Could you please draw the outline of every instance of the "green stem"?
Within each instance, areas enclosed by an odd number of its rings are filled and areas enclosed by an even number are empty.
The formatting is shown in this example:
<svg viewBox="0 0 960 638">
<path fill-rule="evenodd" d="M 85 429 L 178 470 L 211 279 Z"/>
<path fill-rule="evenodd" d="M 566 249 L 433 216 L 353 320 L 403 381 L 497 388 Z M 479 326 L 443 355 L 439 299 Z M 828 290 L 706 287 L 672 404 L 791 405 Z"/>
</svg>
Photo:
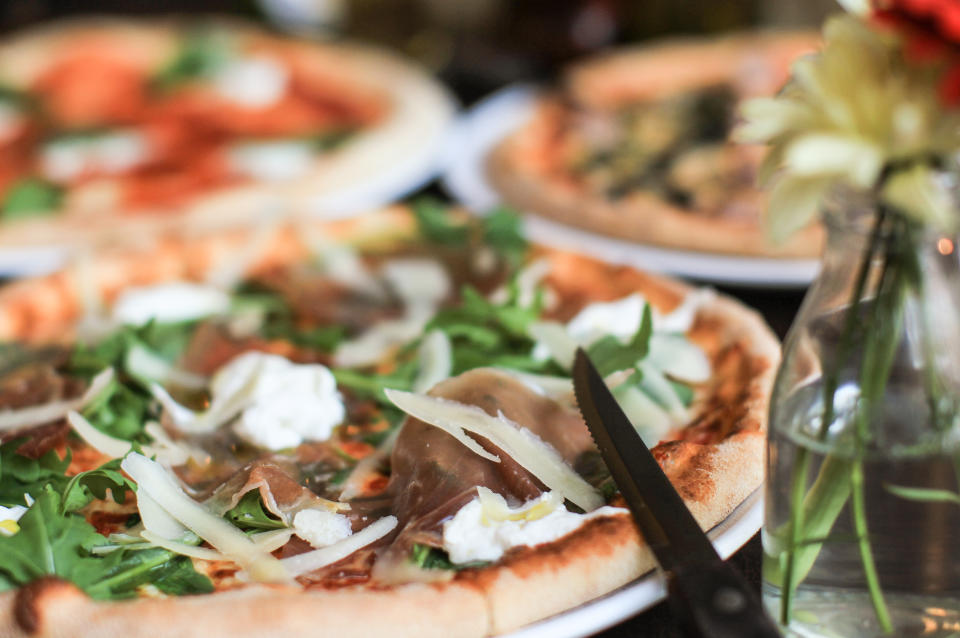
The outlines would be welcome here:
<svg viewBox="0 0 960 638">
<path fill-rule="evenodd" d="M 821 545 L 803 545 L 806 530 L 804 522 L 808 503 L 804 496 L 811 463 L 810 450 L 802 445 L 798 451 L 791 482 L 791 505 L 789 525 L 789 541 L 782 569 L 780 623 L 786 626 L 789 622 L 794 593 L 798 584 L 806 575 L 820 550 Z M 834 401 L 839 381 L 840 365 L 850 354 L 858 324 L 858 307 L 864 293 L 884 222 L 885 212 L 880 209 L 860 264 L 851 297 L 848 311 L 844 319 L 839 347 L 833 365 L 825 366 L 823 392 L 824 410 L 817 438 L 823 441 L 834 418 Z M 838 508 L 832 519 L 818 515 L 817 528 L 821 528 L 825 523 L 827 532 L 840 512 Z M 840 510 L 847 494 L 846 490 L 829 491 L 822 493 L 833 503 L 842 491 L 844 496 L 840 501 Z M 823 512 L 815 500 L 811 500 L 812 512 Z M 798 568 L 799 554 L 802 550 L 805 568 Z"/>
<path fill-rule="evenodd" d="M 851 471 L 853 519 L 862 563 L 870 597 L 883 633 L 891 633 L 893 629 L 891 620 L 881 588 L 875 566 L 867 528 L 864 492 L 864 479 L 863 464 L 861 460 L 856 460 Z"/>
<path fill-rule="evenodd" d="M 87 593 L 92 597 L 105 597 L 111 593 L 114 586 L 130 580 L 134 579 L 141 574 L 161 565 L 168 563 L 175 555 L 169 552 L 158 552 L 156 556 L 151 560 L 147 560 L 133 568 L 128 570 L 124 570 L 104 580 L 98 582 L 94 585 L 86 589 Z"/>
</svg>

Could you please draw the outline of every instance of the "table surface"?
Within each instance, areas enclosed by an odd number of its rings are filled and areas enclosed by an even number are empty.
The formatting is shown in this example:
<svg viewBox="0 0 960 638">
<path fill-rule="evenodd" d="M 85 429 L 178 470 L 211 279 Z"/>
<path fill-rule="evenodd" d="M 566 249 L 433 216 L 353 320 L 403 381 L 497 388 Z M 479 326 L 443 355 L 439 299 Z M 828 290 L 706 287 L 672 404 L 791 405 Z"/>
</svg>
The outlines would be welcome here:
<svg viewBox="0 0 960 638">
<path fill-rule="evenodd" d="M 718 287 L 719 291 L 737 298 L 747 305 L 754 308 L 760 312 L 777 335 L 782 339 L 796 314 L 803 297 L 803 291 L 754 290 L 729 287 Z M 654 607 L 612 628 L 596 635 L 603 638 L 634 638 L 640 636 L 644 638 L 680 638 L 681 634 L 676 628 L 669 608 L 665 601 Z M 740 550 L 730 558 L 729 562 L 737 568 L 759 592 L 760 582 L 760 568 L 762 552 L 758 533 Z"/>
</svg>

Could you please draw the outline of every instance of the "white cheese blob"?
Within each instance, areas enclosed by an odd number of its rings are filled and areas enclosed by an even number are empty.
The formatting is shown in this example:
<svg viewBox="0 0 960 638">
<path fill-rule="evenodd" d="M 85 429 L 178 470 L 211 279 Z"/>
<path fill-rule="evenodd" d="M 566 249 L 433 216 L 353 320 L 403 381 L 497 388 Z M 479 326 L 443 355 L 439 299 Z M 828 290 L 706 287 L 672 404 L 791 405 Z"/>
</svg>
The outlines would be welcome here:
<svg viewBox="0 0 960 638">
<path fill-rule="evenodd" d="M 227 151 L 227 162 L 234 172 L 244 176 L 266 181 L 286 181 L 305 176 L 313 166 L 317 154 L 308 142 L 300 140 L 273 140 L 269 141 L 248 141 L 235 144 Z"/>
<path fill-rule="evenodd" d="M 233 359 L 214 375 L 211 385 L 212 398 L 210 412 L 224 410 L 224 405 L 243 405 L 233 429 L 238 436 L 252 445 L 273 450 L 295 447 L 304 441 L 323 441 L 329 438 L 334 427 L 344 420 L 346 410 L 332 374 L 325 366 L 317 364 L 295 364 L 280 356 L 256 352 L 247 352 Z"/>
<path fill-rule="evenodd" d="M 326 547 L 346 538 L 353 533 L 349 519 L 343 515 L 321 509 L 305 509 L 296 514 L 293 521 L 294 533 L 315 548 Z"/>
<path fill-rule="evenodd" d="M 290 81 L 289 73 L 281 63 L 271 58 L 259 56 L 251 56 L 233 59 L 218 69 L 212 79 L 215 91 L 222 97 L 239 106 L 250 108 L 263 108 L 274 104 L 281 99 L 286 92 Z"/>
<path fill-rule="evenodd" d="M 588 345 L 605 335 L 612 335 L 623 341 L 630 339 L 639 329 L 643 311 L 646 302 L 641 295 L 635 293 L 621 299 L 608 302 L 598 302 L 587 305 L 567 323 L 566 328 L 569 335 L 581 345 Z"/>
<path fill-rule="evenodd" d="M 137 131 L 113 131 L 102 135 L 80 136 L 54 140 L 44 145 L 41 151 L 40 163 L 42 175 L 55 182 L 67 182 L 86 174 L 97 173 L 115 174 L 134 168 L 148 158 L 150 150 L 149 144 L 145 136 Z"/>
<path fill-rule="evenodd" d="M 19 531 L 18 521 L 28 509 L 25 506 L 15 505 L 10 507 L 0 506 L 0 535 L 7 536 L 11 536 Z"/>
<path fill-rule="evenodd" d="M 481 561 L 497 561 L 508 549 L 519 546 L 534 546 L 556 540 L 570 533 L 591 518 L 626 513 L 626 509 L 605 506 L 586 514 L 579 514 L 568 511 L 562 505 L 562 499 L 556 499 L 549 491 L 517 508 L 507 508 L 514 516 L 488 516 L 489 508 L 485 508 L 479 497 L 472 500 L 460 509 L 455 516 L 443 525 L 443 546 L 452 563 L 459 564 Z M 543 506 L 552 502 L 557 505 L 545 512 Z M 524 515 L 527 511 L 535 514 Z"/>
<path fill-rule="evenodd" d="M 142 325 L 153 319 L 162 322 L 174 322 L 192 320 L 224 313 L 230 308 L 230 296 L 225 292 L 212 286 L 187 282 L 171 282 L 149 286 L 129 288 L 123 291 L 113 304 L 112 315 L 114 320 L 125 324 Z"/>
</svg>

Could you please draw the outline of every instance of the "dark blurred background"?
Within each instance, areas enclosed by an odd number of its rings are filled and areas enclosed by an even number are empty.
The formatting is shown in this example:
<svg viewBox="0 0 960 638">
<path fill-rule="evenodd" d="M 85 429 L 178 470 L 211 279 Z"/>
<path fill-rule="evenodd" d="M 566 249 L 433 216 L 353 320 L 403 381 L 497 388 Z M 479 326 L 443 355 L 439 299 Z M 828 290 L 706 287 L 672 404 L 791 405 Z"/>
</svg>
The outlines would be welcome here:
<svg viewBox="0 0 960 638">
<path fill-rule="evenodd" d="M 709 34 L 757 26 L 784 28 L 816 27 L 837 4 L 831 0 L 282 0 L 1 0 L 0 29 L 5 32 L 62 17 L 90 14 L 153 15 L 212 13 L 236 15 L 313 37 L 347 36 L 377 42 L 408 54 L 435 70 L 468 103 L 495 88 L 520 79 L 550 78 L 565 61 L 619 43 L 636 42 L 668 35 Z"/>
</svg>

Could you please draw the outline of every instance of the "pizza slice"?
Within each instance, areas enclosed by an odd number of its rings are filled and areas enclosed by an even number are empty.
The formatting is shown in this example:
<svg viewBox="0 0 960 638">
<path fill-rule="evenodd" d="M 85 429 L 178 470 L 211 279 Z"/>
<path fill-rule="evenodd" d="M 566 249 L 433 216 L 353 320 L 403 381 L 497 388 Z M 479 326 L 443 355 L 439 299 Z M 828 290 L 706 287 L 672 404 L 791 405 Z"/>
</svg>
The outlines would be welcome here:
<svg viewBox="0 0 960 638">
<path fill-rule="evenodd" d="M 562 88 L 543 94 L 528 122 L 501 142 L 488 157 L 488 176 L 504 201 L 519 208 L 573 226 L 626 240 L 688 250 L 737 255 L 788 257 L 817 257 L 821 249 L 822 231 L 814 228 L 778 246 L 766 239 L 762 226 L 763 196 L 756 185 L 763 149 L 728 140 L 741 99 L 774 94 L 786 80 L 790 60 L 816 46 L 813 35 L 791 33 L 734 35 L 712 40 L 684 40 L 619 50 L 580 62 L 569 69 Z"/>
<path fill-rule="evenodd" d="M 114 635 L 289 634 L 479 636 L 502 633 L 592 600 L 654 567 L 575 407 L 569 370 L 576 346 L 586 347 L 701 525 L 709 529 L 761 485 L 767 400 L 778 355 L 777 342 L 758 316 L 725 297 L 621 266 L 527 245 L 516 216 L 502 210 L 478 221 L 423 201 L 412 210 L 394 209 L 344 222 L 279 229 L 268 238 L 241 230 L 192 240 L 165 239 L 150 252 L 105 255 L 49 277 L 17 282 L 0 291 L 0 333 L 6 341 L 0 380 L 0 590 L 0 632 L 4 635 Z"/>
<path fill-rule="evenodd" d="M 442 89 L 415 66 L 388 54 L 353 44 L 317 43 L 273 35 L 242 24 L 111 21 L 76 21 L 14 36 L 0 46 L 0 100 L 9 132 L 0 142 L 0 184 L 4 227 L 0 240 L 7 245 L 63 241 L 188 224 L 219 225 L 256 220 L 272 215 L 324 212 L 324 197 L 397 170 L 396 163 L 428 161 L 451 116 L 451 102 Z"/>
</svg>

